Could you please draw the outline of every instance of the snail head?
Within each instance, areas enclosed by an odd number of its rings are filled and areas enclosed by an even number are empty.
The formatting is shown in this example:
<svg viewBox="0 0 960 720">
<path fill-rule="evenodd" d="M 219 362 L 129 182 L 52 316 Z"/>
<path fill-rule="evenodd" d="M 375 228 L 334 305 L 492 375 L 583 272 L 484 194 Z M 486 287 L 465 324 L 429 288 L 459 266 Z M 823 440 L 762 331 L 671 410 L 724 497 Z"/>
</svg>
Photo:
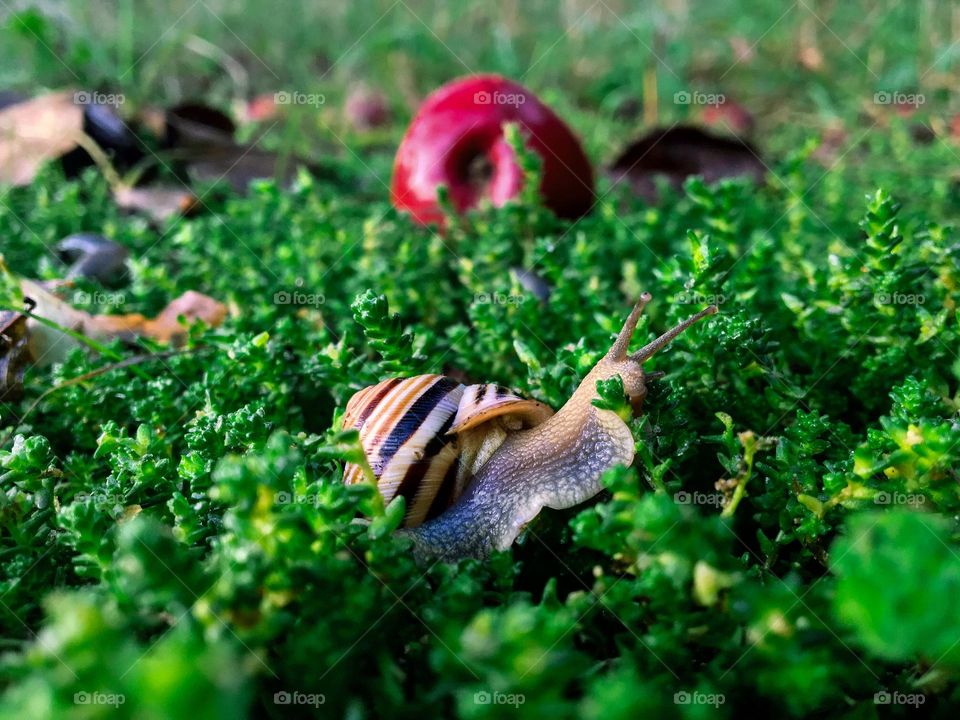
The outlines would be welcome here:
<svg viewBox="0 0 960 720">
<path fill-rule="evenodd" d="M 686 319 L 633 353 L 628 352 L 629 345 L 645 306 L 653 297 L 645 291 L 631 312 L 613 345 L 601 363 L 605 379 L 619 374 L 623 381 L 624 389 L 632 404 L 637 407 L 646 394 L 646 381 L 661 374 L 644 373 L 643 363 L 691 326 L 703 318 L 718 312 L 718 307 L 712 305 Z"/>
</svg>

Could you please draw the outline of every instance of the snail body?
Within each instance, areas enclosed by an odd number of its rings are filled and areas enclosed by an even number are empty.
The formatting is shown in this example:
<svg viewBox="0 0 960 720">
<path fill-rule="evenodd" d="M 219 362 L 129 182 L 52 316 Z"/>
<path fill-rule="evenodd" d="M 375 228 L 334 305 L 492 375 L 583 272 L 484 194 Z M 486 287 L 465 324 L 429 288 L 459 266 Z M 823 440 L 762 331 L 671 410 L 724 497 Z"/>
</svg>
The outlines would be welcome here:
<svg viewBox="0 0 960 720">
<path fill-rule="evenodd" d="M 478 455 L 461 466 L 459 492 L 451 504 L 398 531 L 412 538 L 416 557 L 452 560 L 463 557 L 484 557 L 494 551 L 508 549 L 521 531 L 543 508 L 564 509 L 580 504 L 601 491 L 600 477 L 606 470 L 617 465 L 630 465 L 636 449 L 629 425 L 613 411 L 596 407 L 597 383 L 619 375 L 634 409 L 638 409 L 646 394 L 647 375 L 641 365 L 695 322 L 718 311 L 714 305 L 692 316 L 633 354 L 628 354 L 628 347 L 641 313 L 651 296 L 645 292 L 630 314 L 611 349 L 586 376 L 571 397 L 556 414 L 542 413 L 528 420 L 525 427 L 518 427 L 514 419 L 510 430 L 497 437 L 494 446 L 477 464 Z M 377 455 L 367 451 L 368 434 L 360 427 L 362 442 L 376 474 Z M 476 433 L 488 432 L 482 422 L 473 427 Z"/>
</svg>

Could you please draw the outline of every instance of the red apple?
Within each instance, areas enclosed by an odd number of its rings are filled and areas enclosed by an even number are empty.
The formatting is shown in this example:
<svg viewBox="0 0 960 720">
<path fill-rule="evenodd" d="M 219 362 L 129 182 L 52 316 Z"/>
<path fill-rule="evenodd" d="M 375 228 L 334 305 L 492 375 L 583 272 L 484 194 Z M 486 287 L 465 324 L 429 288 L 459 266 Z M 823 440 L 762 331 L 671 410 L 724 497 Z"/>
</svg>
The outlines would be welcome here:
<svg viewBox="0 0 960 720">
<path fill-rule="evenodd" d="M 504 136 L 504 123 L 514 122 L 519 125 L 527 146 L 542 157 L 542 178 L 540 188 L 545 204 L 560 217 L 577 218 L 588 212 L 594 202 L 594 184 L 592 167 L 576 137 L 563 121 L 526 88 L 499 76 L 479 75 L 452 81 L 431 94 L 422 105 L 403 138 L 395 160 L 391 191 L 393 206 L 410 213 L 422 224 L 442 222 L 442 214 L 437 202 L 437 186 L 446 185 L 452 205 L 461 212 L 473 207 L 484 197 L 499 207 L 518 194 L 522 186 L 523 176 L 514 153 Z"/>
</svg>

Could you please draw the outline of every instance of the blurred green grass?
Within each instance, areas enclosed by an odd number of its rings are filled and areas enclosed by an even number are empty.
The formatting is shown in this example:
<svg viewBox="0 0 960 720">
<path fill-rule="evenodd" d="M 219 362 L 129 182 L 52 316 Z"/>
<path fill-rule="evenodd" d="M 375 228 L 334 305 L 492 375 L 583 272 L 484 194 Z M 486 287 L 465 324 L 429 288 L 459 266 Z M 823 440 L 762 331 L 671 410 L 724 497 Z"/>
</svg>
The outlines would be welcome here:
<svg viewBox="0 0 960 720">
<path fill-rule="evenodd" d="M 680 120 L 693 108 L 672 103 L 676 91 L 721 92 L 757 113 L 762 132 L 787 124 L 818 127 L 834 118 L 855 119 L 878 91 L 923 92 L 927 107 L 952 111 L 957 101 L 949 96 L 958 79 L 960 9 L 954 3 L 922 2 L 729 1 L 717 4 L 671 0 L 639 4 L 620 0 L 569 0 L 480 4 L 459 0 L 373 0 L 361 3 L 239 3 L 220 0 L 180 0 L 156 3 L 66 1 L 23 5 L 29 9 L 3 8 L 1 86 L 28 90 L 69 85 L 123 92 L 132 103 L 162 105 L 197 96 L 223 105 L 240 96 L 286 89 L 326 94 L 332 109 L 356 83 L 370 83 L 386 91 L 402 117 L 423 95 L 451 77 L 478 72 L 498 72 L 521 80 L 564 110 L 578 109 L 595 118 L 578 120 L 582 133 L 598 118 L 611 118 L 627 103 L 643 103 L 647 122 Z M 800 57 L 820 58 L 819 70 L 805 66 Z"/>
</svg>

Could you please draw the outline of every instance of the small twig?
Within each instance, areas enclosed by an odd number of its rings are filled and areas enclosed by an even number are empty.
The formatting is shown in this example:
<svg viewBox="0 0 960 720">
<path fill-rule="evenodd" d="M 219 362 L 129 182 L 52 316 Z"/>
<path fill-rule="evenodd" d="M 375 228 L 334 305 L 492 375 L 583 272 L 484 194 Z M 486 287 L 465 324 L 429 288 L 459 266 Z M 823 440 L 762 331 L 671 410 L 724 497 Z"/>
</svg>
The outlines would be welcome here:
<svg viewBox="0 0 960 720">
<path fill-rule="evenodd" d="M 123 180 L 105 152 L 90 135 L 81 131 L 77 133 L 75 138 L 79 146 L 88 153 L 104 177 L 111 189 L 115 191 L 124 186 Z"/>
</svg>

